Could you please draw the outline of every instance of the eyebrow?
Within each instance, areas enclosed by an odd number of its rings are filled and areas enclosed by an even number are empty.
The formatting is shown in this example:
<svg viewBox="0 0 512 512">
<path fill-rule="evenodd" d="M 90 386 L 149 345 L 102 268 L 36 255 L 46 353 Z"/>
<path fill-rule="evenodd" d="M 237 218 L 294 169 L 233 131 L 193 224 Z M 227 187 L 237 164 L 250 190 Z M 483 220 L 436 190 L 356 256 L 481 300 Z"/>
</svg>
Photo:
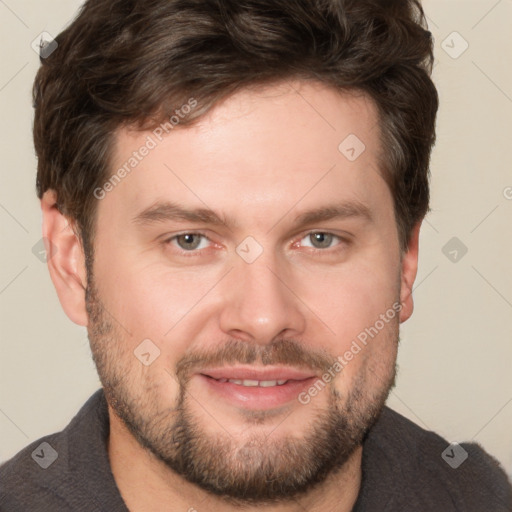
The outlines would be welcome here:
<svg viewBox="0 0 512 512">
<path fill-rule="evenodd" d="M 180 205 L 169 201 L 159 201 L 140 212 L 132 219 L 133 223 L 143 226 L 162 222 L 179 221 L 216 226 L 224 225 L 230 229 L 240 226 L 235 220 L 218 214 L 213 210 L 206 208 L 187 209 Z M 323 221 L 350 218 L 359 218 L 368 222 L 373 222 L 373 216 L 369 206 L 359 201 L 352 200 L 338 204 L 327 205 L 304 212 L 297 216 L 294 222 L 296 226 L 307 225 Z"/>
</svg>

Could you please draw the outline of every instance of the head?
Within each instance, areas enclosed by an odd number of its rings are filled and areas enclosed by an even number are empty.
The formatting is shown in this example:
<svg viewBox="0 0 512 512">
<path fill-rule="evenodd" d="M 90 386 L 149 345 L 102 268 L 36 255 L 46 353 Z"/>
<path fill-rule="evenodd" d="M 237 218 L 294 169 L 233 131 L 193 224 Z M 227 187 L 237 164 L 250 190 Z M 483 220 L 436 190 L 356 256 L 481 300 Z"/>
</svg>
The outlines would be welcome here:
<svg viewBox="0 0 512 512">
<path fill-rule="evenodd" d="M 343 467 L 377 418 L 394 383 L 399 324 L 412 315 L 412 286 L 416 275 L 419 229 L 429 201 L 428 174 L 438 100 L 431 78 L 432 41 L 417 1 L 300 1 L 87 1 L 75 21 L 57 37 L 58 48 L 42 62 L 34 87 L 34 138 L 38 159 L 37 191 L 42 203 L 44 236 L 50 240 L 49 269 L 63 308 L 73 321 L 88 328 L 92 352 L 113 416 L 165 466 L 208 491 L 238 502 L 283 501 L 310 489 Z M 223 380 L 248 375 L 260 382 L 258 388 Z M 280 374 L 287 383 L 273 383 Z"/>
</svg>

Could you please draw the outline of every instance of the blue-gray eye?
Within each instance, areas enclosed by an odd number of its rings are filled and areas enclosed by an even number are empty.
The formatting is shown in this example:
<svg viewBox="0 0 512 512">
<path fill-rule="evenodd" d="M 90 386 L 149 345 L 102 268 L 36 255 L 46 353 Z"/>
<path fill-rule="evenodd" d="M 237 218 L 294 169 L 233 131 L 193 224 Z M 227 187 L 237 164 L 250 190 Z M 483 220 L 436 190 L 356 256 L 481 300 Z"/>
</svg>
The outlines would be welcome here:
<svg viewBox="0 0 512 512">
<path fill-rule="evenodd" d="M 322 232 L 309 233 L 305 238 L 307 238 L 311 241 L 313 248 L 321 249 L 330 248 L 334 239 L 338 237 L 330 233 Z"/>
<path fill-rule="evenodd" d="M 202 239 L 206 237 L 200 234 L 190 233 L 185 233 L 187 234 L 178 235 L 174 237 L 180 248 L 187 250 L 193 250 L 197 249 L 200 244 Z"/>
</svg>

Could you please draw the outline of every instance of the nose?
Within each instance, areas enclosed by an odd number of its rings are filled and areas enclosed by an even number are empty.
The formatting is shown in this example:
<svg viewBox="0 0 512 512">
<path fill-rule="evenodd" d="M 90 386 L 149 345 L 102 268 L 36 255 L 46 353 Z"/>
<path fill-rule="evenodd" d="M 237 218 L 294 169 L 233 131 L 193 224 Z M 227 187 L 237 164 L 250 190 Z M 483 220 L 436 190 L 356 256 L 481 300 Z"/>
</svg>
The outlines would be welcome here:
<svg viewBox="0 0 512 512">
<path fill-rule="evenodd" d="M 306 326 L 305 307 L 303 301 L 293 292 L 293 280 L 291 272 L 285 270 L 283 261 L 279 267 L 277 259 L 264 252 L 254 263 L 248 263 L 239 258 L 229 276 L 224 283 L 222 310 L 220 314 L 220 328 L 231 337 L 247 341 L 253 341 L 263 345 L 267 344 L 277 337 L 294 337 L 302 335 Z"/>
</svg>

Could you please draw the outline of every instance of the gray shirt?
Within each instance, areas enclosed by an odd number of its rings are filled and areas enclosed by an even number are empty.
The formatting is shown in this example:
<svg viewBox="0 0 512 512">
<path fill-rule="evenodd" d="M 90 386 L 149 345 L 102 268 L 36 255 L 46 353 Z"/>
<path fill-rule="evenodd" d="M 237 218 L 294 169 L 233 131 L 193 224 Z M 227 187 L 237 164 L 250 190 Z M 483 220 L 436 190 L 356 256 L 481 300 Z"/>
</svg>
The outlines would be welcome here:
<svg viewBox="0 0 512 512">
<path fill-rule="evenodd" d="M 499 463 L 476 444 L 470 443 L 447 449 L 449 443 L 434 433 L 425 430 L 387 407 L 364 441 L 362 466 L 363 476 L 359 497 L 352 512 L 452 512 L 512 512 L 512 487 Z M 107 450 L 109 427 L 108 408 L 101 388 L 87 402 L 63 431 L 43 438 L 31 444 L 0 467 L 0 512 L 67 512 L 71 511 L 102 512 L 128 512 L 120 494 L 110 468 Z M 465 456 L 466 452 L 468 456 L 457 468 L 453 469 Z"/>
</svg>

